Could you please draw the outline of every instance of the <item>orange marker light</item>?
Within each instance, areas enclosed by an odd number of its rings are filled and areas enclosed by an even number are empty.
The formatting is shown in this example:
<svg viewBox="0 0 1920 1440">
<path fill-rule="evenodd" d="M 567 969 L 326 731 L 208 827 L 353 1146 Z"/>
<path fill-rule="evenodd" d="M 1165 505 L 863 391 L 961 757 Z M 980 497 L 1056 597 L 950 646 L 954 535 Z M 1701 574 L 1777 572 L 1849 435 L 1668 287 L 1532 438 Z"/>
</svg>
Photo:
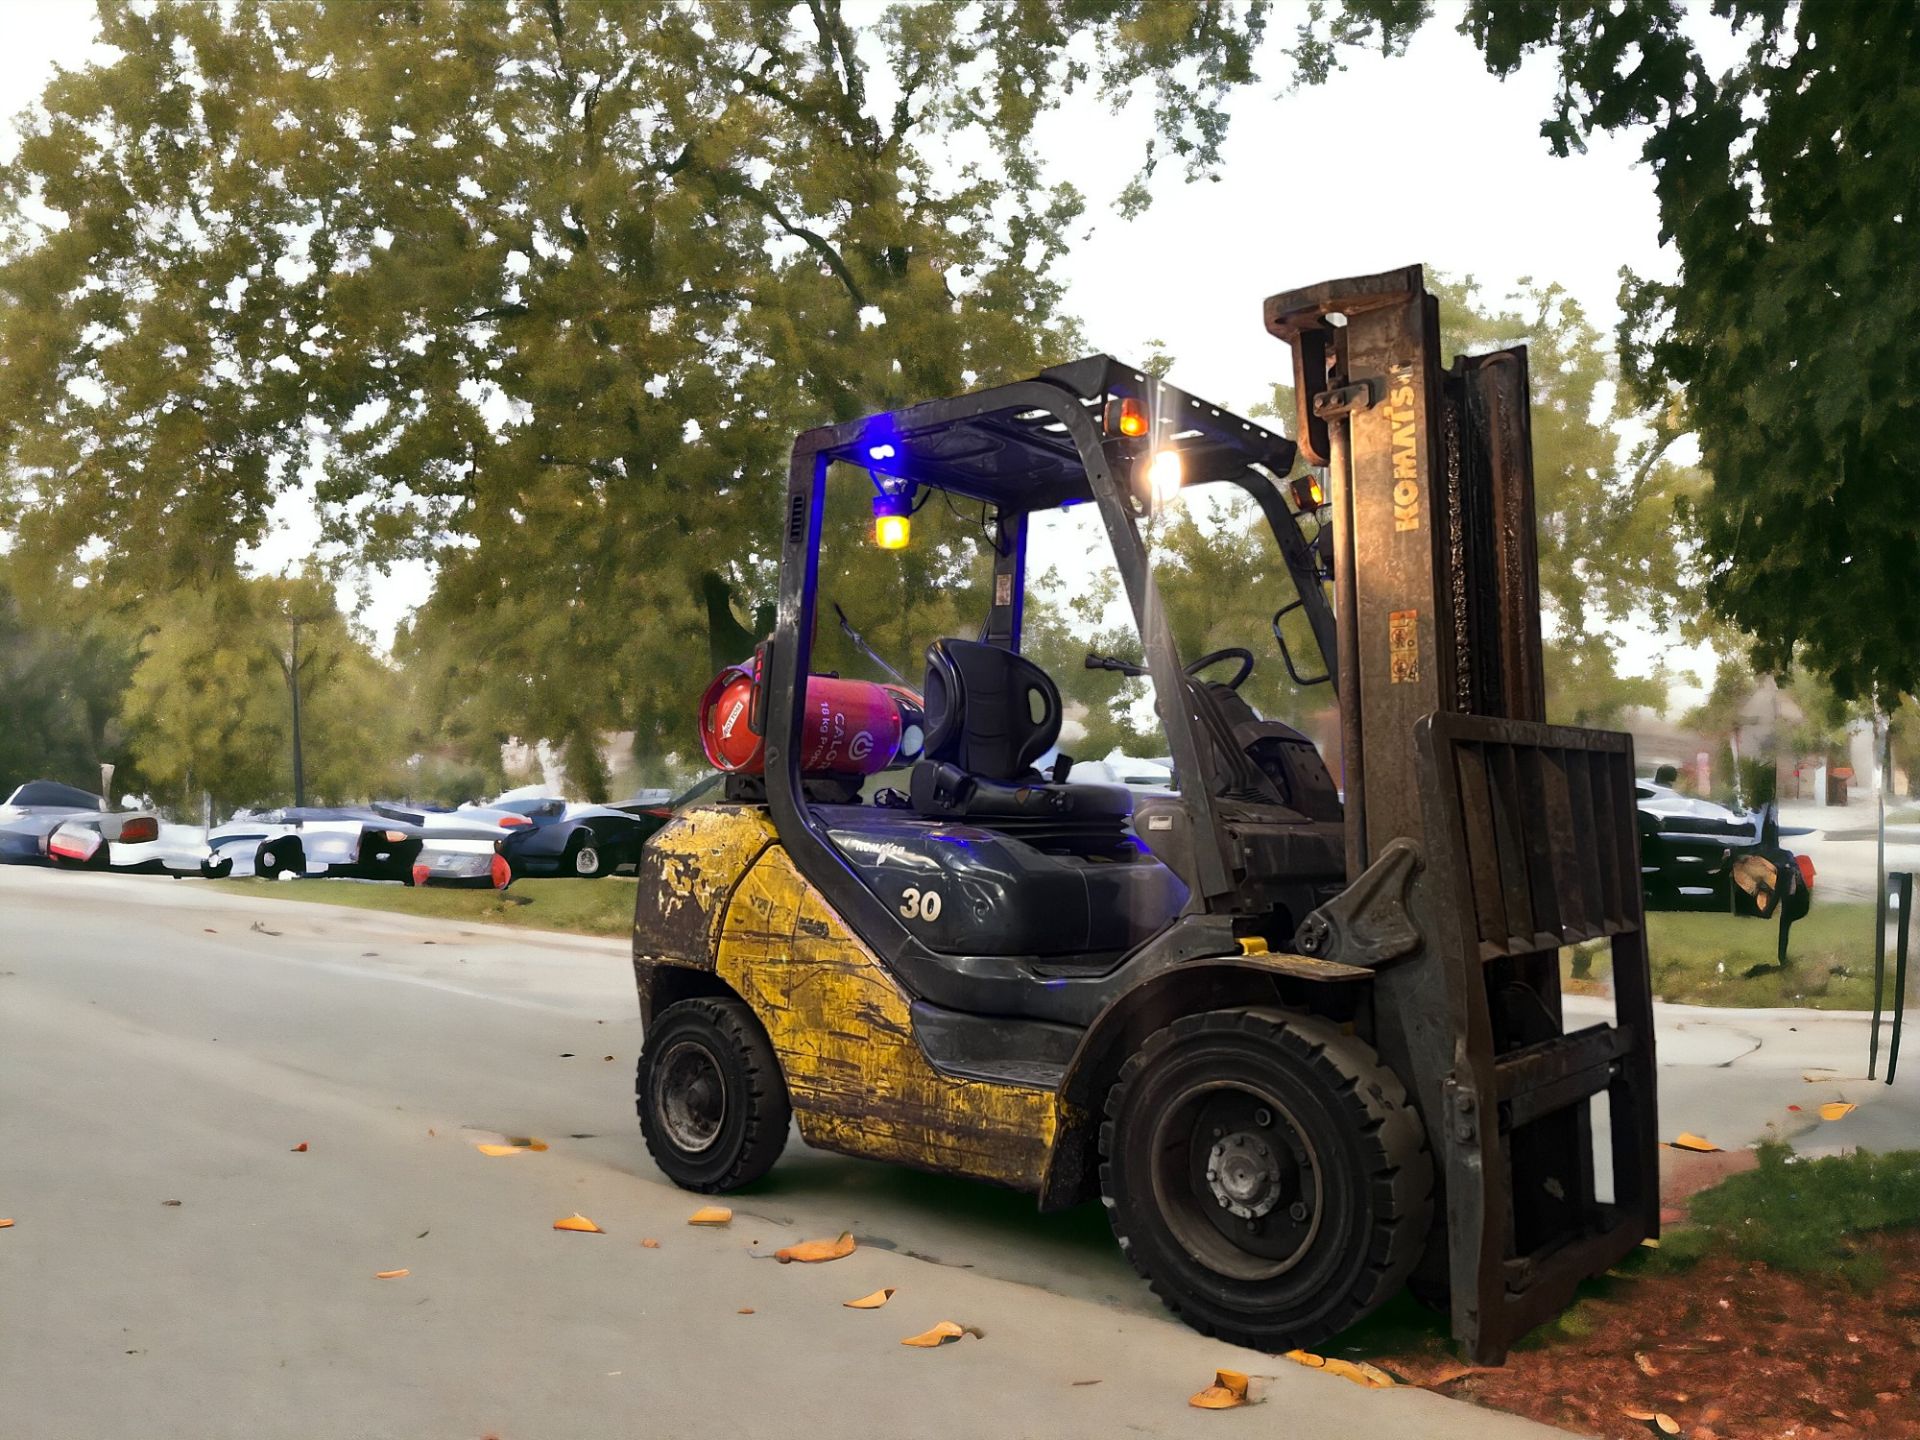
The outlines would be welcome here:
<svg viewBox="0 0 1920 1440">
<path fill-rule="evenodd" d="M 1115 427 L 1121 435 L 1135 438 L 1145 436 L 1149 429 L 1149 420 L 1144 408 L 1137 399 L 1125 398 L 1119 402 L 1117 419 Z"/>
<path fill-rule="evenodd" d="M 874 522 L 873 538 L 876 546 L 884 550 L 899 550 L 907 547 L 910 539 L 911 501 L 906 494 L 882 493 L 875 496 L 872 502 Z"/>
</svg>

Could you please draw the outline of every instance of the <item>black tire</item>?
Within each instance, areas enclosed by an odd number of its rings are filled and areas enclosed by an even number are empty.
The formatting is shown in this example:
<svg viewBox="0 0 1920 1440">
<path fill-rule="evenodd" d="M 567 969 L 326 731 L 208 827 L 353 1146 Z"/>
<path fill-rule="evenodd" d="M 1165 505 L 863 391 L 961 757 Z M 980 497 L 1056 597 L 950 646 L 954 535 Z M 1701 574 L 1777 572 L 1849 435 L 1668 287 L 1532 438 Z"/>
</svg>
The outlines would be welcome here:
<svg viewBox="0 0 1920 1440">
<path fill-rule="evenodd" d="M 646 1146 L 659 1168 L 679 1187 L 702 1193 L 728 1192 L 756 1181 L 770 1170 L 786 1145 L 791 1119 L 790 1101 L 779 1064 L 763 1028 L 743 1000 L 702 998 L 682 1001 L 662 1011 L 647 1030 L 637 1069 L 636 1106 Z"/>
<path fill-rule="evenodd" d="M 257 855 L 255 871 L 256 875 L 277 879 L 283 874 L 290 872 L 297 877 L 304 876 L 304 848 L 299 840 L 290 838 L 274 841 L 262 846 Z"/>
<path fill-rule="evenodd" d="M 561 873 L 572 878 L 595 879 L 602 878 L 611 871 L 607 850 L 595 842 L 590 835 L 576 833 L 569 841 L 566 848 Z"/>
<path fill-rule="evenodd" d="M 1423 1128 L 1399 1080 L 1365 1044 L 1318 1018 L 1224 1009 L 1184 1017 L 1152 1035 L 1126 1063 L 1108 1095 L 1100 1136 L 1102 1198 L 1120 1246 L 1160 1298 L 1196 1330 L 1238 1344 L 1273 1352 L 1319 1345 L 1381 1305 L 1405 1283 L 1428 1239 L 1434 1174 Z"/>
</svg>

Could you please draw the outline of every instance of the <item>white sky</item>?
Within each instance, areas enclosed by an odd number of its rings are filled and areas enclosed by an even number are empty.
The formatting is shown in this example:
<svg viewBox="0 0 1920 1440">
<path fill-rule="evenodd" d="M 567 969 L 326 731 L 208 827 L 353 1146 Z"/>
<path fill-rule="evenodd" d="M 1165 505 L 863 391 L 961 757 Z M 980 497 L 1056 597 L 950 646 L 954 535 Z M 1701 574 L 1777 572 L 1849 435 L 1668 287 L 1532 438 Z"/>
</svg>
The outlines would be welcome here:
<svg viewBox="0 0 1920 1440">
<path fill-rule="evenodd" d="M 1055 177 L 1070 179 L 1089 197 L 1089 235 L 1068 257 L 1068 307 L 1081 317 L 1090 347 L 1137 360 L 1156 339 L 1177 359 L 1173 377 L 1183 388 L 1231 406 L 1250 406 L 1288 372 L 1287 351 L 1261 328 L 1261 301 L 1280 289 L 1419 262 L 1454 275 L 1471 275 L 1496 294 L 1525 278 L 1559 281 L 1611 332 L 1622 265 L 1644 274 L 1671 274 L 1671 257 L 1660 249 L 1651 174 L 1637 162 L 1639 137 L 1595 137 L 1586 155 L 1555 159 L 1537 132 L 1551 105 L 1555 77 L 1551 64 L 1538 58 L 1504 84 L 1490 77 L 1471 43 L 1452 29 L 1454 8 L 1444 0 L 1404 57 L 1355 56 L 1327 85 L 1281 96 L 1287 77 L 1271 54 L 1263 82 L 1237 95 L 1221 181 L 1183 184 L 1176 161 L 1163 162 L 1152 208 L 1130 223 L 1103 210 L 1137 162 L 1145 130 L 1134 115 L 1114 119 L 1088 95 L 1044 124 L 1039 143 Z M 1 0 L 7 24 L 0 67 L 0 155 L 13 149 L 11 118 L 36 98 L 56 66 L 86 62 L 93 12 L 87 0 Z M 256 559 L 268 569 L 296 561 L 311 542 L 312 521 L 294 497 L 279 508 L 280 532 Z M 387 583 L 366 618 L 382 640 L 429 586 L 424 569 Z M 1733 58 L 1734 41 L 1701 7 L 1696 37 L 1716 69 Z M 1660 647 L 1656 636 L 1630 636 L 1622 668 L 1644 670 Z M 1281 0 L 1269 33 L 1291 31 L 1290 0 Z M 1701 657 L 1675 652 L 1680 667 L 1703 668 Z"/>
</svg>

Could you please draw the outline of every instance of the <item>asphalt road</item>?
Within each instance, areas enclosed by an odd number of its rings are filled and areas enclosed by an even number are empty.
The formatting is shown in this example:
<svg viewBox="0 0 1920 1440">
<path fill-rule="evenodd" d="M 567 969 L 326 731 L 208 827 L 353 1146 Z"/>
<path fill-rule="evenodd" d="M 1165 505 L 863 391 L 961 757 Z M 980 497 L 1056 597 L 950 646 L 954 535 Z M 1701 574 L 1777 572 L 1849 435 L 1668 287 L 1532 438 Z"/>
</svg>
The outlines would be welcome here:
<svg viewBox="0 0 1920 1440">
<path fill-rule="evenodd" d="M 10 1440 L 382 1440 L 573 1440 L 582 1437 L 1278 1435 L 1359 1440 L 1394 1434 L 1500 1440 L 1557 1433 L 1415 1390 L 1372 1391 L 1272 1358 L 1213 1343 L 1165 1318 L 1116 1252 L 1097 1208 L 1043 1218 L 1022 1197 L 811 1152 L 797 1145 L 720 1231 L 686 1226 L 697 1201 L 663 1181 L 641 1147 L 630 1101 L 639 1030 L 624 946 L 210 892 L 193 882 L 0 870 L 0 1214 L 17 1222 L 0 1233 L 0 1432 Z M 1225 1413 L 1186 1407 L 1219 1365 L 1266 1376 L 1263 1404 Z M 860 1238 L 854 1255 L 823 1266 L 777 1265 L 775 1248 L 845 1230 Z M 985 1332 L 935 1351 L 897 1342 L 946 1318 Z M 497 1133 L 540 1136 L 550 1150 L 488 1159 L 473 1146 Z M 852 1312 L 840 1302 L 890 1284 L 899 1291 L 884 1310 Z M 601 1236 L 554 1232 L 551 1222 L 578 1210 L 604 1227 Z"/>
</svg>

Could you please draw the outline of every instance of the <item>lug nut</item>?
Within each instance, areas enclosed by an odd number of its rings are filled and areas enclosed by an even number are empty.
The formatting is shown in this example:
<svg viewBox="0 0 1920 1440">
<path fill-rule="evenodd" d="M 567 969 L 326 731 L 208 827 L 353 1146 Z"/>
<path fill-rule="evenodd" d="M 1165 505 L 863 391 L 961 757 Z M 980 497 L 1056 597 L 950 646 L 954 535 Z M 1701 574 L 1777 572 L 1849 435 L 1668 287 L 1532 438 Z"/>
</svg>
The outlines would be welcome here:
<svg viewBox="0 0 1920 1440">
<path fill-rule="evenodd" d="M 1289 1208 L 1289 1215 L 1296 1222 L 1304 1222 L 1308 1214 L 1308 1208 L 1304 1202 L 1295 1201 Z"/>
<path fill-rule="evenodd" d="M 1272 1112 L 1264 1107 L 1255 1110 L 1254 1118 L 1257 1126 L 1264 1128 L 1270 1127 L 1273 1120 Z"/>
</svg>

